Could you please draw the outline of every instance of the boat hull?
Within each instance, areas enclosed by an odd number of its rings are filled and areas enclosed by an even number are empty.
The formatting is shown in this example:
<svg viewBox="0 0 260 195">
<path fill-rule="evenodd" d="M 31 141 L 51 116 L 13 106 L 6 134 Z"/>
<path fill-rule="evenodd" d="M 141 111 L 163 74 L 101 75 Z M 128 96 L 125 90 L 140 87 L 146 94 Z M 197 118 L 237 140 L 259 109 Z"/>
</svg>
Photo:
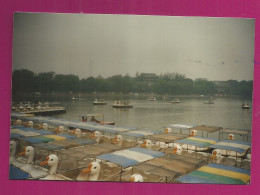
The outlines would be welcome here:
<svg viewBox="0 0 260 195">
<path fill-rule="evenodd" d="M 108 103 L 104 102 L 95 102 L 92 104 L 97 105 L 106 105 Z"/>
<path fill-rule="evenodd" d="M 133 105 L 113 105 L 113 108 L 133 108 Z"/>
</svg>

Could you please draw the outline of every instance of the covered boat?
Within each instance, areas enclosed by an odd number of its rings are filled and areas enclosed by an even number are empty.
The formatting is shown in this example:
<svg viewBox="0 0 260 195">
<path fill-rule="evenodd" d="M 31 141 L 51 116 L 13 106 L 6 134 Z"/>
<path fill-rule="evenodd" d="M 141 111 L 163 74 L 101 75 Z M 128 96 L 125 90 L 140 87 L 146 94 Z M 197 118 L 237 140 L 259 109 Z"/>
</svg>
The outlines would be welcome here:
<svg viewBox="0 0 260 195">
<path fill-rule="evenodd" d="M 119 101 L 115 101 L 113 105 L 113 108 L 133 108 L 133 105 L 130 104 L 126 101 L 123 102 Z"/>
<path fill-rule="evenodd" d="M 104 99 L 98 99 L 100 100 L 96 99 L 95 100 L 93 103 L 95 105 L 106 105 L 107 103 L 107 101 L 106 103 Z"/>
<path fill-rule="evenodd" d="M 196 170 L 192 172 L 177 179 L 178 182 L 185 183 L 196 183 L 215 184 L 248 184 L 250 180 L 250 170 L 243 169 L 234 167 L 217 164 L 211 163 Z"/>
</svg>

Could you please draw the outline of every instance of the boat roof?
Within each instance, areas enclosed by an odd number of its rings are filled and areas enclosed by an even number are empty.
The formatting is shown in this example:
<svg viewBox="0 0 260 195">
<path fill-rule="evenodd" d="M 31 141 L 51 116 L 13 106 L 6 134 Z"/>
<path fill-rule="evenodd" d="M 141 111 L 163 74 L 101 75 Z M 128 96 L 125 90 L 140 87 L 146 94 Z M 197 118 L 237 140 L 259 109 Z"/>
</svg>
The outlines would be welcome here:
<svg viewBox="0 0 260 195">
<path fill-rule="evenodd" d="M 114 153 L 104 154 L 96 157 L 99 159 L 111 162 L 121 166 L 125 168 L 126 167 L 132 166 L 152 159 L 160 157 L 165 155 L 165 154 L 161 152 L 155 151 L 148 149 L 136 147 L 137 148 L 130 148 L 123 150 L 112 152 Z"/>
<path fill-rule="evenodd" d="M 18 180 L 22 179 L 26 179 L 31 177 L 32 176 L 28 173 L 12 165 L 10 165 L 9 170 L 9 179 L 20 179 Z"/>
<path fill-rule="evenodd" d="M 85 114 L 85 116 L 89 117 L 93 117 L 91 116 L 96 117 L 103 117 L 105 115 L 103 114 Z"/>
<path fill-rule="evenodd" d="M 102 144 L 87 145 L 82 147 L 70 148 L 66 150 L 63 150 L 59 151 L 59 154 L 64 155 L 62 156 L 79 159 L 84 159 L 88 157 L 94 157 L 105 153 L 114 152 L 114 151 L 123 149 L 124 148 L 115 144 L 100 143 Z"/>
<path fill-rule="evenodd" d="M 251 130 L 247 129 L 238 129 L 230 128 L 226 128 L 221 131 L 225 133 L 230 133 L 242 135 L 247 135 L 251 134 Z"/>
<path fill-rule="evenodd" d="M 175 141 L 175 143 L 184 144 L 195 146 L 202 148 L 207 147 L 213 144 L 215 144 L 219 141 L 218 140 L 209 138 L 205 138 L 196 136 L 197 137 L 190 137 L 183 139 Z"/>
<path fill-rule="evenodd" d="M 211 126 L 199 125 L 201 126 L 196 126 L 191 128 L 191 130 L 196 130 L 209 132 L 210 133 L 218 131 L 224 128 L 221 127 Z"/>
<path fill-rule="evenodd" d="M 189 129 L 194 127 L 197 125 L 185 124 L 174 124 L 169 126 L 172 128 L 181 129 Z"/>
<path fill-rule="evenodd" d="M 54 134 L 54 132 L 46 130 L 41 129 L 39 130 L 34 128 L 26 127 L 19 125 L 12 125 L 11 128 L 11 133 L 13 128 L 14 129 L 25 132 L 33 132 L 38 134 L 36 135 L 45 135 Z"/>
<path fill-rule="evenodd" d="M 73 147 L 77 147 L 85 145 L 92 144 L 96 143 L 96 141 L 92 140 L 77 138 L 69 140 L 68 139 L 64 140 L 60 140 L 54 141 L 50 143 L 39 143 L 34 145 L 34 147 L 40 147 L 41 149 L 52 150 L 56 150 L 67 149 Z"/>
<path fill-rule="evenodd" d="M 173 142 L 177 140 L 183 139 L 189 136 L 187 135 L 177 134 L 173 134 L 170 133 L 166 134 L 159 134 L 149 135 L 145 137 L 147 139 L 159 141 L 169 143 L 169 142 Z"/>
<path fill-rule="evenodd" d="M 244 142 L 233 140 L 224 140 L 222 141 L 221 141 L 215 144 L 209 146 L 210 148 L 219 149 L 234 151 L 239 153 L 243 153 L 247 151 L 251 148 L 251 143 L 249 142 Z"/>
<path fill-rule="evenodd" d="M 136 138 L 144 137 L 150 135 L 157 134 L 161 133 L 159 131 L 145 130 L 131 130 L 133 131 L 129 131 L 121 134 L 121 135 L 125 135 L 133 137 L 138 137 Z"/>
<path fill-rule="evenodd" d="M 31 144 L 46 142 L 44 143 L 51 142 L 52 142 L 56 140 L 61 140 L 72 139 L 76 137 L 74 136 L 73 136 L 65 134 L 60 134 L 58 135 L 43 135 L 30 137 L 22 138 L 20 139 L 31 143 L 33 143 Z"/>
<path fill-rule="evenodd" d="M 163 177 L 169 177 L 172 179 L 176 178 L 182 175 L 184 175 L 188 172 L 190 172 L 208 163 L 204 160 L 200 159 L 191 158 L 184 156 L 172 154 L 169 154 L 169 155 L 158 158 L 142 163 L 138 164 L 139 165 L 134 166 L 134 168 L 143 170 L 144 171 L 148 173 L 150 173 Z"/>
<path fill-rule="evenodd" d="M 98 123 L 89 122 L 75 121 L 73 120 L 59 119 L 51 117 L 48 117 L 37 116 L 33 117 L 19 117 L 25 120 L 29 120 L 36 121 L 40 123 L 46 123 L 55 125 L 60 126 L 58 125 L 68 126 L 73 128 L 77 128 L 84 129 L 91 131 L 99 131 L 111 133 L 119 133 L 129 131 L 133 129 L 134 128 L 122 127 L 118 127 L 111 125 L 102 125 Z"/>
<path fill-rule="evenodd" d="M 211 163 L 196 170 L 192 172 L 177 179 L 178 182 L 187 183 L 197 183 L 218 184 L 245 184 L 249 182 L 250 180 L 250 170 L 243 169 L 235 167 L 226 166 L 224 165 Z"/>
</svg>

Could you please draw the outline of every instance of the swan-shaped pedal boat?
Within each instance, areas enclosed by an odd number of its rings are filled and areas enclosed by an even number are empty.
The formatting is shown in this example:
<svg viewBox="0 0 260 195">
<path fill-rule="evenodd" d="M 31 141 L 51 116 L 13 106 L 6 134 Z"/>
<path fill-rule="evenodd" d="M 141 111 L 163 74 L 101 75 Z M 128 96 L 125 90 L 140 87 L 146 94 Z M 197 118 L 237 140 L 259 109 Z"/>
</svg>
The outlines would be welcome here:
<svg viewBox="0 0 260 195">
<path fill-rule="evenodd" d="M 47 156 L 45 161 L 41 162 L 40 165 L 41 166 L 49 165 L 48 166 L 50 167 L 50 171 L 48 175 L 45 177 L 40 179 L 43 180 L 73 180 L 69 178 L 62 175 L 55 173 L 57 172 L 58 162 L 58 157 L 54 154 L 50 154 L 52 155 Z"/>
</svg>

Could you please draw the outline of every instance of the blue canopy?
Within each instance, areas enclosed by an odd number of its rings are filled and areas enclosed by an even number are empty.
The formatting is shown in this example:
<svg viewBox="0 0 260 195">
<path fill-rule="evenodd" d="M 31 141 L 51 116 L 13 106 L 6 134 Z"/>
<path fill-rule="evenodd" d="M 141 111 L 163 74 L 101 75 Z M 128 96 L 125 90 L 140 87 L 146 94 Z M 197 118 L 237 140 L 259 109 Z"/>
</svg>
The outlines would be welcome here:
<svg viewBox="0 0 260 195">
<path fill-rule="evenodd" d="M 251 148 L 251 143 L 249 142 L 244 142 L 233 140 L 224 140 L 222 141 L 217 143 L 209 146 L 210 148 L 219 149 L 234 151 L 239 153 L 243 153 L 245 152 Z"/>
<path fill-rule="evenodd" d="M 30 174 L 27 173 L 16 167 L 12 165 L 10 165 L 9 170 L 9 179 L 15 179 L 13 180 L 18 179 L 16 180 L 22 179 L 26 179 L 30 177 L 31 177 Z"/>
<path fill-rule="evenodd" d="M 159 157 L 164 156 L 165 154 L 161 152 L 155 151 L 148 149 L 141 148 L 135 147 L 137 148 L 131 148 L 114 152 L 109 154 L 104 154 L 96 157 L 99 159 L 109 161 L 116 164 L 120 165 L 123 167 L 127 167 L 138 164 L 139 163 Z"/>
</svg>

